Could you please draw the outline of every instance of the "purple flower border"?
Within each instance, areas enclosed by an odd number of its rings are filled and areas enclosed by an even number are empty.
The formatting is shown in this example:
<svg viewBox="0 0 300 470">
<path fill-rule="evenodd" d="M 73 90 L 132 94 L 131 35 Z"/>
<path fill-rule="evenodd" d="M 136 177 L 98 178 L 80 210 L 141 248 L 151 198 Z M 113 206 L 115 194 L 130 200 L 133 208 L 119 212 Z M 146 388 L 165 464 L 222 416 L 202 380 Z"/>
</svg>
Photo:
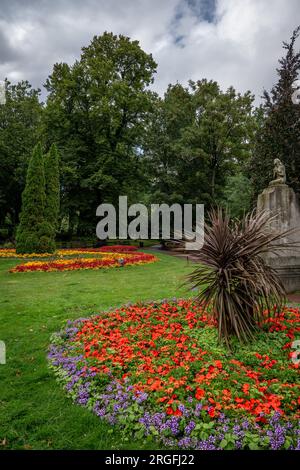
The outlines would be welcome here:
<svg viewBox="0 0 300 470">
<path fill-rule="evenodd" d="M 107 383 L 101 387 L 96 379 L 98 374 L 88 369 L 88 364 L 83 354 L 77 354 L 76 349 L 72 342 L 85 321 L 91 321 L 91 318 L 81 318 L 73 321 L 69 320 L 65 329 L 52 336 L 48 357 L 50 367 L 74 402 L 89 409 L 100 418 L 105 420 L 112 425 L 116 425 L 126 433 L 134 433 L 136 438 L 142 439 L 148 436 L 155 437 L 163 446 L 173 448 L 203 450 L 244 449 L 285 450 L 300 450 L 300 421 L 285 421 L 278 412 L 268 419 L 266 424 L 260 424 L 247 418 L 241 419 L 233 419 L 222 414 L 217 419 L 211 420 L 208 414 L 210 408 L 203 410 L 205 403 L 201 402 L 194 403 L 193 397 L 188 398 L 188 403 L 179 405 L 182 416 L 170 416 L 160 411 L 153 411 L 153 405 L 150 401 L 147 393 L 136 393 L 127 378 L 122 384 L 111 375 L 107 375 Z M 154 302 L 158 304 L 167 300 Z"/>
</svg>

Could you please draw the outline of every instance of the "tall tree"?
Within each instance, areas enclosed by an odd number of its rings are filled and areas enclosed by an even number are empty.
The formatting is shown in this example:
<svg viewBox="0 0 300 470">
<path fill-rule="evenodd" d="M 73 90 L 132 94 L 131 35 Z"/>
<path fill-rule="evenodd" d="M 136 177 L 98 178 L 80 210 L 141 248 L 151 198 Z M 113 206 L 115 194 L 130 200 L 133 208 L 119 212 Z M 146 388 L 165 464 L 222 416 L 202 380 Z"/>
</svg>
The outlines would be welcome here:
<svg viewBox="0 0 300 470">
<path fill-rule="evenodd" d="M 26 81 L 19 82 L 18 84 L 12 84 L 6 80 L 6 99 L 5 104 L 0 104 L 0 226 L 2 226 L 7 218 L 10 223 L 9 227 L 12 232 L 18 221 L 18 217 L 21 207 L 21 195 L 25 185 L 27 166 L 34 147 L 40 136 L 40 131 L 42 107 L 39 101 L 39 96 L 40 90 L 32 89 L 30 84 Z"/>
<path fill-rule="evenodd" d="M 159 203 L 188 202 L 192 198 L 197 198 L 203 191 L 203 187 L 188 163 L 185 165 L 186 160 L 181 156 L 184 149 L 181 144 L 182 134 L 187 127 L 191 126 L 194 118 L 194 108 L 191 95 L 188 89 L 177 83 L 168 87 L 163 99 L 156 97 L 153 115 L 149 124 L 146 129 L 146 133 L 143 145 L 143 151 L 144 161 L 146 165 L 148 178 L 150 184 L 148 190 L 149 195 L 148 200 Z"/>
<path fill-rule="evenodd" d="M 239 173 L 251 156 L 251 141 L 255 126 L 252 108 L 253 97 L 249 92 L 243 95 L 236 93 L 234 89 L 230 87 L 226 92 L 221 91 L 217 83 L 212 81 L 202 80 L 197 82 L 190 82 L 190 88 L 184 88 L 178 84 L 169 87 L 164 99 L 159 101 L 156 114 L 148 130 L 148 143 L 145 147 L 145 152 L 152 175 L 152 192 L 156 190 L 155 195 L 160 194 L 162 199 L 174 202 L 216 204 L 224 195 L 224 186 L 228 176 Z"/>
<path fill-rule="evenodd" d="M 53 229 L 53 239 L 55 239 L 55 235 L 58 228 L 58 220 L 60 205 L 60 192 L 59 169 L 59 156 L 57 148 L 55 144 L 52 144 L 49 151 L 45 156 L 44 160 L 45 178 L 45 197 L 46 195 L 44 215 L 46 221 L 50 224 Z"/>
<path fill-rule="evenodd" d="M 283 48 L 286 52 L 284 56 L 278 61 L 280 65 L 277 69 L 278 81 L 271 90 L 271 92 L 264 91 L 264 103 L 260 112 L 261 113 L 257 135 L 256 146 L 250 168 L 254 193 L 255 196 L 264 189 L 272 178 L 274 158 L 278 158 L 286 165 L 288 182 L 299 195 L 300 191 L 300 105 L 293 101 L 293 95 L 297 87 L 296 81 L 298 77 L 300 69 L 300 51 L 295 50 L 297 40 L 300 34 L 300 26 L 294 30 L 289 43 L 283 41 Z"/>
<path fill-rule="evenodd" d="M 210 192 L 213 203 L 222 194 L 225 177 L 246 163 L 250 156 L 251 140 L 254 129 L 252 106 L 254 99 L 250 92 L 243 94 L 237 93 L 232 86 L 223 93 L 216 82 L 204 80 L 190 83 L 194 96 L 196 115 L 192 128 L 187 131 L 186 140 L 197 150 L 198 156 L 207 162 L 209 169 Z"/>
<path fill-rule="evenodd" d="M 94 233 L 96 207 L 103 202 L 116 202 L 119 194 L 131 194 L 137 190 L 140 172 L 139 160 L 142 137 L 152 106 L 152 93 L 146 88 L 152 83 L 156 65 L 151 55 L 146 54 L 140 47 L 138 41 L 132 41 L 127 37 L 105 32 L 102 36 L 94 37 L 89 46 L 83 48 L 80 59 L 71 66 L 64 63 L 55 65 L 52 74 L 46 82 L 46 87 L 49 93 L 44 122 L 49 142 L 56 142 L 61 153 L 62 191 L 62 211 L 70 216 L 71 221 L 80 213 L 79 229 L 83 234 L 86 229 Z"/>
<path fill-rule="evenodd" d="M 52 234 L 53 230 L 50 224 L 46 222 L 44 218 L 45 202 L 45 186 L 44 163 L 41 144 L 39 142 L 34 149 L 28 167 L 25 188 L 22 195 L 22 210 L 20 216 L 20 223 L 17 230 L 16 241 L 16 245 L 17 253 L 35 253 L 52 252 L 56 249 L 52 239 Z"/>
</svg>

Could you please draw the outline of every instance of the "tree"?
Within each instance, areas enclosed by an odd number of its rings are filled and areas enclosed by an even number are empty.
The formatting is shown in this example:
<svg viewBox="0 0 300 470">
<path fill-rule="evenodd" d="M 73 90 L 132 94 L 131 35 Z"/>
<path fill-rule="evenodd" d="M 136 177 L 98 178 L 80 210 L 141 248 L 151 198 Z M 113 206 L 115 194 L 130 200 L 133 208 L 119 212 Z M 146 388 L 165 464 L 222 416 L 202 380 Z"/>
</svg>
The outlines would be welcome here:
<svg viewBox="0 0 300 470">
<path fill-rule="evenodd" d="M 70 217 L 71 226 L 79 215 L 79 231 L 82 235 L 86 231 L 94 234 L 96 222 L 95 214 L 97 206 L 104 202 L 116 203 L 120 194 L 132 195 L 138 190 L 141 173 L 140 160 L 140 151 L 143 133 L 152 108 L 153 94 L 146 88 L 152 83 L 156 65 L 151 55 L 145 53 L 140 47 L 138 41 L 132 41 L 127 37 L 106 32 L 100 37 L 95 36 L 89 46 L 83 48 L 80 59 L 71 66 L 64 63 L 54 65 L 53 72 L 46 82 L 46 87 L 49 93 L 44 119 L 44 124 L 48 142 L 56 142 L 61 154 L 62 196 L 62 214 Z"/>
<path fill-rule="evenodd" d="M 39 101 L 39 96 L 40 90 L 32 89 L 30 84 L 26 80 L 13 85 L 6 79 L 6 100 L 5 104 L 0 105 L 0 226 L 4 225 L 6 219 L 9 219 L 9 227 L 11 234 L 16 226 L 21 208 L 21 196 L 25 185 L 27 166 L 34 147 L 40 136 L 40 131 L 42 107 Z"/>
<path fill-rule="evenodd" d="M 52 237 L 53 229 L 49 223 L 44 219 L 45 201 L 45 181 L 43 156 L 41 144 L 39 142 L 34 149 L 28 167 L 25 188 L 22 195 L 22 210 L 20 216 L 20 223 L 17 230 L 16 241 L 16 245 L 17 253 L 35 253 L 52 252 L 56 249 Z"/>
<path fill-rule="evenodd" d="M 49 151 L 45 156 L 44 160 L 45 178 L 45 194 L 46 198 L 45 203 L 44 217 L 46 221 L 50 224 L 53 229 L 53 239 L 55 239 L 55 235 L 58 228 L 58 220 L 60 204 L 60 192 L 59 169 L 59 156 L 57 148 L 55 144 L 52 144 Z"/>
<path fill-rule="evenodd" d="M 289 43 L 283 41 L 283 48 L 286 52 L 285 56 L 279 60 L 280 67 L 277 68 L 278 80 L 277 84 L 272 88 L 270 93 L 264 91 L 263 99 L 264 103 L 260 111 L 259 124 L 256 140 L 255 151 L 252 158 L 250 168 L 251 178 L 255 197 L 266 187 L 272 178 L 273 168 L 273 162 L 275 158 L 279 158 L 286 166 L 288 182 L 299 195 L 300 193 L 300 105 L 294 102 L 292 98 L 294 93 L 297 88 L 296 83 L 300 69 L 300 51 L 295 52 L 295 44 L 300 34 L 300 26 L 294 30 Z"/>
<path fill-rule="evenodd" d="M 226 177 L 240 169 L 250 157 L 251 146 L 250 142 L 254 131 L 252 108 L 254 98 L 249 91 L 243 95 L 237 93 L 232 86 L 225 92 L 221 91 L 217 83 L 213 81 L 202 80 L 195 83 L 189 82 L 194 94 L 196 113 L 193 125 L 185 137 L 185 141 L 197 149 L 198 156 L 207 162 L 209 169 L 210 189 L 211 199 L 215 202 L 222 193 Z"/>
<path fill-rule="evenodd" d="M 156 97 L 154 108 L 150 123 L 147 127 L 143 145 L 143 156 L 147 171 L 149 185 L 147 189 L 149 202 L 168 203 L 192 202 L 203 195 L 204 189 L 201 179 L 201 174 L 197 179 L 197 174 L 191 166 L 187 158 L 183 157 L 184 148 L 181 142 L 183 131 L 187 128 L 192 125 L 194 117 L 194 109 L 192 101 L 192 97 L 188 89 L 177 83 L 168 87 L 163 99 Z"/>
<path fill-rule="evenodd" d="M 251 210 L 251 198 L 252 194 L 250 181 L 245 175 L 241 173 L 237 173 L 227 178 L 226 183 L 224 187 L 222 202 L 222 206 L 226 209 L 231 217 L 236 218 L 242 218 L 245 214 Z"/>
<path fill-rule="evenodd" d="M 212 81 L 202 80 L 197 82 L 190 82 L 189 88 L 184 88 L 179 84 L 169 87 L 163 100 L 159 101 L 155 116 L 148 130 L 148 139 L 145 151 L 152 177 L 152 192 L 166 201 L 184 203 L 204 203 L 208 205 L 216 204 L 223 196 L 225 184 L 228 176 L 240 173 L 251 155 L 251 141 L 255 126 L 252 108 L 253 96 L 248 92 L 243 95 L 236 93 L 234 89 L 230 88 L 225 92 L 221 91 L 218 84 Z"/>
</svg>

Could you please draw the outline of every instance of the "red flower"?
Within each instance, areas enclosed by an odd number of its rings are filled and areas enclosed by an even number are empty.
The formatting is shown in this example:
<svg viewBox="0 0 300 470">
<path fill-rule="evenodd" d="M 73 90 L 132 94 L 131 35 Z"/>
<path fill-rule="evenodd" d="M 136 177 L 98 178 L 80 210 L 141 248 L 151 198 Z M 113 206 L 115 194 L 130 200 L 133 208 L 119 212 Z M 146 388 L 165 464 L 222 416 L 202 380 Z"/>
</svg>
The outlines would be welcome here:
<svg viewBox="0 0 300 470">
<path fill-rule="evenodd" d="M 168 407 L 166 411 L 167 414 L 169 415 L 178 416 L 182 416 L 182 413 L 178 408 L 175 410 L 174 411 L 172 407 Z"/>
<path fill-rule="evenodd" d="M 196 389 L 195 397 L 197 400 L 201 400 L 204 396 L 205 395 L 205 391 L 203 389 L 199 388 Z"/>
<path fill-rule="evenodd" d="M 135 391 L 146 392 L 151 403 L 156 404 L 157 410 L 164 411 L 171 416 L 180 416 L 179 403 L 184 403 L 191 394 L 198 400 L 203 401 L 203 409 L 207 410 L 212 418 L 224 411 L 229 410 L 231 415 L 238 414 L 249 415 L 256 419 L 262 412 L 266 416 L 271 414 L 276 410 L 287 417 L 299 417 L 299 385 L 292 382 L 296 372 L 286 353 L 276 362 L 281 346 L 274 344 L 274 351 L 268 355 L 258 353 L 249 355 L 241 354 L 244 362 L 221 355 L 214 349 L 203 351 L 191 333 L 195 328 L 216 327 L 215 323 L 205 313 L 200 305 L 191 300 L 181 300 L 176 303 L 151 304 L 125 306 L 83 322 L 77 334 L 73 345 L 79 356 L 83 354 L 88 364 L 86 375 L 90 371 L 99 374 L 99 384 L 106 383 L 107 377 L 101 380 L 103 376 L 109 374 L 121 382 L 125 380 L 132 384 Z M 297 331 L 299 327 L 300 313 L 289 309 L 287 313 L 273 319 L 266 318 L 263 324 L 286 326 L 286 331 Z M 254 393 L 256 398 L 249 398 L 250 390 Z M 289 375 L 287 384 L 284 367 Z M 272 375 L 268 370 L 272 367 Z M 285 332 L 280 337 L 285 337 Z"/>
</svg>

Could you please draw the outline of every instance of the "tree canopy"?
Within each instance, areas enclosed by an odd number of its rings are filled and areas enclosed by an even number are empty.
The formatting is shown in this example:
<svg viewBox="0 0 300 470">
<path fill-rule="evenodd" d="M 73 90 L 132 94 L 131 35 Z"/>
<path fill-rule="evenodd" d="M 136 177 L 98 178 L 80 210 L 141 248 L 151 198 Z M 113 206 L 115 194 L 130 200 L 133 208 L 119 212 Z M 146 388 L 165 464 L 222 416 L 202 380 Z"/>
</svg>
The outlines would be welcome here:
<svg viewBox="0 0 300 470">
<path fill-rule="evenodd" d="M 62 210 L 74 219 L 80 214 L 79 231 L 94 230 L 96 207 L 103 202 L 116 202 L 119 194 L 132 194 L 133 190 L 138 188 L 140 178 L 139 151 L 142 141 L 142 135 L 153 105 L 153 93 L 147 88 L 153 81 L 156 65 L 151 55 L 144 52 L 137 41 L 132 41 L 123 35 L 117 36 L 105 32 L 102 36 L 94 37 L 89 46 L 82 49 L 81 59 L 70 66 L 64 63 L 56 64 L 51 75 L 46 82 L 46 87 L 49 93 L 45 115 L 45 125 L 48 142 L 55 142 L 61 151 L 62 191 Z"/>
<path fill-rule="evenodd" d="M 57 63 L 44 84 L 48 94 L 45 104 L 39 101 L 40 90 L 34 90 L 26 80 L 14 85 L 6 81 L 6 103 L 0 106 L 0 238 L 3 227 L 13 236 L 21 211 L 21 196 L 30 173 L 28 163 L 34 146 L 40 141 L 43 148 L 51 150 L 45 155 L 45 213 L 52 229 L 51 237 L 61 230 L 69 235 L 95 235 L 97 206 L 103 202 L 117 204 L 119 195 L 128 195 L 128 202 L 161 203 L 203 203 L 208 207 L 219 205 L 228 208 L 232 216 L 240 217 L 255 204 L 256 196 L 268 183 L 272 175 L 274 158 L 279 158 L 287 167 L 288 182 L 300 195 L 300 106 L 293 101 L 300 64 L 300 52 L 296 52 L 296 42 L 300 33 L 300 27 L 293 32 L 290 42 L 283 42 L 285 54 L 279 62 L 278 81 L 269 93 L 265 90 L 263 105 L 255 108 L 252 92 L 238 93 L 232 86 L 223 91 L 217 82 L 202 78 L 184 85 L 177 83 L 169 85 L 164 95 L 160 96 L 151 89 L 157 66 L 151 54 L 144 52 L 137 40 L 107 32 L 94 37 L 88 46 L 82 48 L 80 57 L 73 64 Z M 22 210 L 21 225 L 25 223 Z"/>
<path fill-rule="evenodd" d="M 33 89 L 27 81 L 23 81 L 16 84 L 12 84 L 6 80 L 6 100 L 5 104 L 0 105 L 0 227 L 6 223 L 11 233 L 18 222 L 19 215 L 21 208 L 21 195 L 25 185 L 26 173 L 29 160 L 33 149 L 39 139 L 41 123 L 42 106 L 39 102 L 39 95 L 40 91 Z"/>
<path fill-rule="evenodd" d="M 154 197 L 172 202 L 191 203 L 201 202 L 211 205 L 225 197 L 224 188 L 227 176 L 234 174 L 246 165 L 250 158 L 255 127 L 255 121 L 252 108 L 253 97 L 249 92 L 243 95 L 238 94 L 232 87 L 223 93 L 217 83 L 213 81 L 202 80 L 197 82 L 190 82 L 188 89 L 179 84 L 169 87 L 163 99 L 157 101 L 156 111 L 149 127 L 145 148 L 145 152 L 152 177 L 151 191 Z"/>
</svg>

